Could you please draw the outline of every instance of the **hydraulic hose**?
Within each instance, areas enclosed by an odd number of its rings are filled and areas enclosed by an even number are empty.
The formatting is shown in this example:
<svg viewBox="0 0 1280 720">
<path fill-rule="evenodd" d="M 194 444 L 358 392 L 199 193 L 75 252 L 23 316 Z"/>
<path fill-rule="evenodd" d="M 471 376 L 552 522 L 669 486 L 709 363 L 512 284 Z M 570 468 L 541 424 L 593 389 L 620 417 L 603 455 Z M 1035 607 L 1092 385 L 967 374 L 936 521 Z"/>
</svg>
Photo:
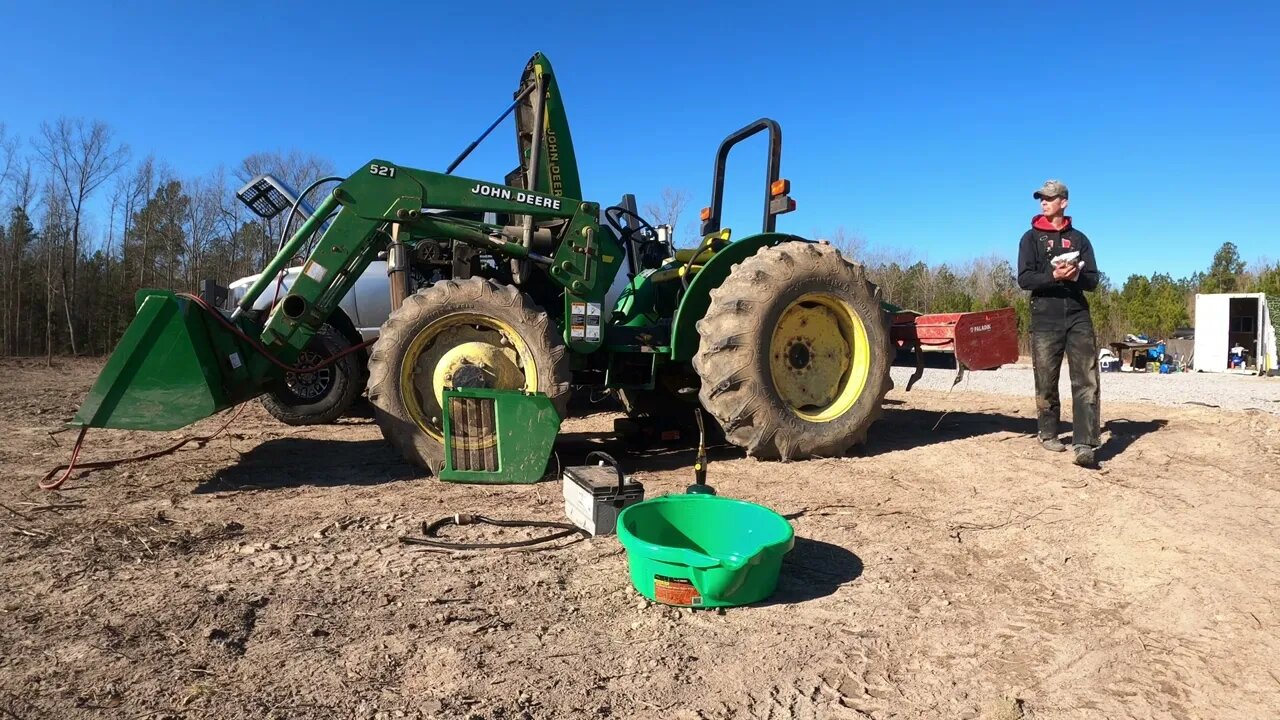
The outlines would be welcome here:
<svg viewBox="0 0 1280 720">
<path fill-rule="evenodd" d="M 574 535 L 591 536 L 586 531 L 571 523 L 563 522 L 526 520 L 499 520 L 476 514 L 463 514 L 459 513 L 439 519 L 429 524 L 423 522 L 423 537 L 404 536 L 400 538 L 401 543 L 424 545 L 454 550 L 483 549 L 496 549 L 526 547 L 548 542 Z M 518 541 L 491 543 L 456 543 L 433 539 L 441 528 L 450 525 L 462 526 L 481 523 L 504 527 L 534 527 L 557 528 L 562 530 L 541 537 Z"/>
<path fill-rule="evenodd" d="M 187 437 L 168 447 L 157 451 L 121 458 L 83 463 L 77 463 L 89 425 L 81 426 L 69 463 L 52 468 L 38 483 L 39 488 L 46 491 L 57 490 L 65 483 L 76 470 L 85 471 L 108 468 L 127 463 L 151 459 L 172 453 L 191 442 L 207 443 L 225 431 L 238 416 L 245 406 L 241 405 L 235 412 L 230 415 L 225 423 L 214 432 L 208 435 Z M 59 472 L 63 473 L 57 480 L 53 479 Z"/>
<path fill-rule="evenodd" d="M 302 192 L 292 205 L 283 225 L 278 243 L 278 252 L 283 249 L 287 235 L 289 226 L 299 206 L 310 192 L 323 183 L 335 181 L 340 182 L 344 181 L 346 178 L 335 176 L 328 176 L 315 181 L 305 189 Z"/>
<path fill-rule="evenodd" d="M 283 225 L 282 225 L 280 237 L 277 244 L 277 253 L 281 252 L 284 248 L 289 227 L 298 208 L 310 192 L 321 184 L 334 181 L 341 182 L 346 178 L 335 176 L 327 176 L 314 182 L 306 188 L 302 192 L 292 205 Z M 274 305 L 279 296 L 280 289 L 287 271 L 281 271 L 276 281 L 272 305 Z M 320 221 L 320 225 L 327 220 L 327 216 Z M 319 223 L 316 228 L 319 229 Z"/>
<path fill-rule="evenodd" d="M 376 339 L 363 342 L 346 349 L 341 352 L 331 356 L 318 364 L 303 368 L 289 365 L 273 356 L 261 343 L 247 335 L 223 316 L 221 312 L 208 303 L 201 297 L 186 293 L 177 293 L 176 297 L 182 297 L 195 303 L 210 314 L 218 323 L 244 341 L 265 358 L 286 372 L 301 373 L 313 372 L 328 366 L 345 356 L 375 343 Z"/>
</svg>

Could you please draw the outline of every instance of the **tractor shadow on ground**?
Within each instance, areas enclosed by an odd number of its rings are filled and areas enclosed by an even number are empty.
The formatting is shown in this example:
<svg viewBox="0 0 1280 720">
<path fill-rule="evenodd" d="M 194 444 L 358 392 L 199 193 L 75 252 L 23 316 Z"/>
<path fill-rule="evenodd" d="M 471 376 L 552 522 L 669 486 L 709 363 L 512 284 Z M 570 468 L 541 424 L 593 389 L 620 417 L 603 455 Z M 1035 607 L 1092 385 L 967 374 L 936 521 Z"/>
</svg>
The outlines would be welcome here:
<svg viewBox="0 0 1280 720">
<path fill-rule="evenodd" d="M 763 606 L 794 604 L 819 599 L 833 594 L 846 584 L 855 580 L 863 574 L 863 562 L 857 555 L 842 547 L 817 540 L 796 536 L 794 547 L 783 559 L 777 589 L 773 595 L 758 605 Z"/>
<path fill-rule="evenodd" d="M 1012 433 L 1007 441 L 1034 443 L 1038 428 L 1035 418 L 993 412 L 939 411 L 886 406 L 883 416 L 872 426 L 867 442 L 859 454 L 868 457 L 940 443 L 1000 433 Z M 1095 454 L 1096 460 L 1102 462 L 1116 458 L 1141 437 L 1168 426 L 1168 420 L 1136 421 L 1120 418 L 1103 422 L 1103 444 Z M 1072 424 L 1063 421 L 1060 426 L 1064 443 L 1070 444 Z"/>
<path fill-rule="evenodd" d="M 555 447 L 556 455 L 564 465 L 576 465 L 585 464 L 585 458 L 590 452 L 599 451 L 607 453 L 618 461 L 624 472 L 657 472 L 692 468 L 697 452 L 697 439 L 673 441 L 662 444 L 646 444 L 629 441 L 612 432 L 587 432 L 583 433 L 568 433 L 558 438 Z M 744 458 L 746 451 L 723 442 L 713 444 L 709 441 L 706 448 L 707 461 L 713 465 L 718 462 Z"/>
<path fill-rule="evenodd" d="M 274 489 L 296 487 L 327 487 L 376 485 L 421 477 L 424 473 L 403 460 L 393 447 L 383 440 L 337 441 L 331 439 L 281 438 L 265 442 L 244 453 L 236 464 L 218 470 L 216 474 L 196 487 L 193 492 L 199 494 L 248 489 Z"/>
<path fill-rule="evenodd" d="M 1037 432 L 1037 423 L 1034 417 L 1024 417 L 992 412 L 977 412 L 955 411 L 945 413 L 933 410 L 886 405 L 883 415 L 871 427 L 868 438 L 859 455 L 868 457 L 940 443 L 998 433 L 1009 433 L 1025 436 L 1030 443 Z M 1070 425 L 1063 423 L 1068 433 Z"/>
<path fill-rule="evenodd" d="M 356 423 L 367 422 L 373 422 L 375 418 L 373 405 L 368 399 L 366 395 L 359 395 L 342 418 Z"/>
</svg>

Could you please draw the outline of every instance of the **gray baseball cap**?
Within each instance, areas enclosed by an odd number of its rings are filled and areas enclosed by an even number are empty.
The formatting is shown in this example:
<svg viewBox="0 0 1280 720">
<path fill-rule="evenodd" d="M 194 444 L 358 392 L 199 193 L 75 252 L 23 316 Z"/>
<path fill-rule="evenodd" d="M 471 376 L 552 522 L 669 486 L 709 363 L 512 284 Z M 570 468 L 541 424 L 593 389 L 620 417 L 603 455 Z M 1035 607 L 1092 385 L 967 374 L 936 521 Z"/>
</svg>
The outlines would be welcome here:
<svg viewBox="0 0 1280 720">
<path fill-rule="evenodd" d="M 1040 188 L 1033 193 L 1034 199 L 1040 199 L 1043 197 L 1059 197 L 1068 198 L 1068 190 L 1066 185 L 1060 181 L 1055 179 L 1051 179 L 1046 181 Z"/>
</svg>

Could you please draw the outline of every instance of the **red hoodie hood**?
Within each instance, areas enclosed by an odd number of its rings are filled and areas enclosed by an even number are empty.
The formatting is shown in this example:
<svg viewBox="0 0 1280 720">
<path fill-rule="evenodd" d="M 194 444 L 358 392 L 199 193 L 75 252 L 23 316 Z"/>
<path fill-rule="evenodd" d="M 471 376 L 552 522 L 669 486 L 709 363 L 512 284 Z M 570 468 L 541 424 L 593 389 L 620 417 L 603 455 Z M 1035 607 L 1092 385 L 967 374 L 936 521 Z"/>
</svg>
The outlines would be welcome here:
<svg viewBox="0 0 1280 720">
<path fill-rule="evenodd" d="M 1037 230 L 1056 232 L 1065 232 L 1071 229 L 1071 216 L 1064 216 L 1065 223 L 1062 228 L 1055 228 L 1052 224 L 1043 214 L 1033 217 L 1032 222 L 1032 227 Z"/>
</svg>

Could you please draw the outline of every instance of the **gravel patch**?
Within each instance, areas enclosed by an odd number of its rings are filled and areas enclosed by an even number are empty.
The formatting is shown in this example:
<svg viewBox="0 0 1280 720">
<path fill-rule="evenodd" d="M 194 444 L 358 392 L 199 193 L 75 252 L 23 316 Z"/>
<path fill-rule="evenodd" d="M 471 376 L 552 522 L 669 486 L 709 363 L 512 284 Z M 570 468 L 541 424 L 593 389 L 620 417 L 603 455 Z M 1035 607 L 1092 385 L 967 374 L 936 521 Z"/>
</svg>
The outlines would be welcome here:
<svg viewBox="0 0 1280 720">
<path fill-rule="evenodd" d="M 1280 415 L 1280 377 L 1263 377 L 1222 373 L 1180 373 L 1172 374 L 1118 372 L 1102 374 L 1102 399 L 1104 408 L 1107 402 L 1145 402 L 1158 405 L 1176 406 L 1194 404 L 1231 410 L 1257 409 Z M 1031 402 L 1034 395 L 1034 381 L 1031 365 L 1011 365 L 992 371 L 968 372 L 954 390 L 1024 396 Z M 947 391 L 955 378 L 955 370 L 927 368 L 914 388 Z M 891 372 L 896 389 L 903 390 L 914 369 L 907 367 L 892 367 Z M 1064 362 L 1060 383 L 1060 393 L 1065 403 L 1070 397 L 1069 371 Z"/>
</svg>

